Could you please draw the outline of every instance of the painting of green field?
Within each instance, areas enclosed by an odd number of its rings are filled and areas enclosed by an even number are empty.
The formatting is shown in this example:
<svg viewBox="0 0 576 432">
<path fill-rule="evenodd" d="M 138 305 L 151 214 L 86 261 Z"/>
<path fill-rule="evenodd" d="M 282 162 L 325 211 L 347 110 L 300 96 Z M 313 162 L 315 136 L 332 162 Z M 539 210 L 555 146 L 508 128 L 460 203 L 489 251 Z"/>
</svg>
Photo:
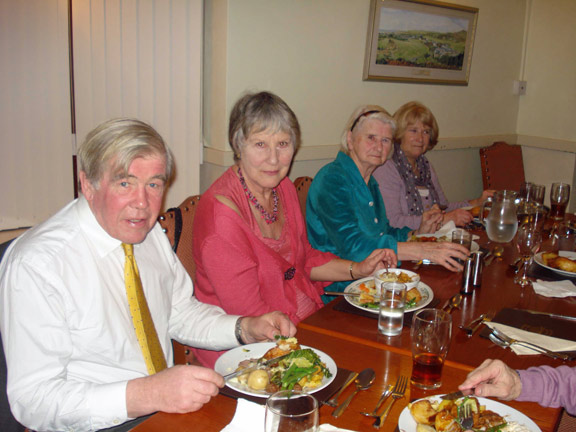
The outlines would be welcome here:
<svg viewBox="0 0 576 432">
<path fill-rule="evenodd" d="M 453 33 L 444 33 L 425 31 L 393 31 L 391 32 L 380 32 L 379 34 L 376 64 L 457 70 L 463 70 L 465 46 L 467 34 L 465 30 Z"/>
</svg>

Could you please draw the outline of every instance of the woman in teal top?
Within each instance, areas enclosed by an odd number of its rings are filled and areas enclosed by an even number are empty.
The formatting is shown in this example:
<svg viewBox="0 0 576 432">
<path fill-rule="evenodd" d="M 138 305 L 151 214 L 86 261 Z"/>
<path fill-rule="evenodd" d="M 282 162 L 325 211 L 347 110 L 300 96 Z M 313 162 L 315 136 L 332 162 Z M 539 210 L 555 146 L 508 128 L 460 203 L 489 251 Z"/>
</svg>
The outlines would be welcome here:
<svg viewBox="0 0 576 432">
<path fill-rule="evenodd" d="M 469 252 L 462 246 L 448 242 L 436 243 L 405 242 L 412 234 L 429 233 L 439 229 L 443 214 L 438 210 L 430 212 L 423 220 L 418 230 L 413 231 L 408 227 L 394 228 L 389 225 L 384 204 L 377 181 L 372 177 L 373 171 L 387 160 L 391 154 L 395 125 L 393 119 L 382 107 L 366 105 L 359 108 L 352 115 L 343 134 L 342 147 L 335 161 L 323 167 L 318 173 L 311 184 L 307 200 L 306 218 L 309 241 L 314 248 L 333 253 L 345 259 L 360 261 L 370 254 L 376 248 L 392 248 L 401 260 L 413 260 L 428 259 L 453 271 L 462 269 L 456 258 L 465 259 Z M 348 282 L 338 282 L 330 285 L 329 290 L 343 291 Z"/>
</svg>

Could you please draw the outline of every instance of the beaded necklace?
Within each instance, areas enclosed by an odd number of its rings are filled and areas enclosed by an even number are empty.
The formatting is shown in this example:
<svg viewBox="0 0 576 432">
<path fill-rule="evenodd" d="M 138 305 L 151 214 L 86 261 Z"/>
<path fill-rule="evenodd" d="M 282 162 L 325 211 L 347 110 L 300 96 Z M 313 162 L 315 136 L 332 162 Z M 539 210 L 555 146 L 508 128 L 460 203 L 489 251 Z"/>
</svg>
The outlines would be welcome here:
<svg viewBox="0 0 576 432">
<path fill-rule="evenodd" d="M 262 217 L 267 224 L 272 224 L 278 220 L 278 197 L 277 193 L 276 188 L 272 188 L 273 202 L 273 211 L 271 216 L 258 201 L 254 195 L 250 191 L 247 186 L 244 178 L 241 171 L 240 167 L 238 167 L 238 173 L 240 182 L 243 188 L 246 195 L 254 206 L 260 212 Z"/>
</svg>

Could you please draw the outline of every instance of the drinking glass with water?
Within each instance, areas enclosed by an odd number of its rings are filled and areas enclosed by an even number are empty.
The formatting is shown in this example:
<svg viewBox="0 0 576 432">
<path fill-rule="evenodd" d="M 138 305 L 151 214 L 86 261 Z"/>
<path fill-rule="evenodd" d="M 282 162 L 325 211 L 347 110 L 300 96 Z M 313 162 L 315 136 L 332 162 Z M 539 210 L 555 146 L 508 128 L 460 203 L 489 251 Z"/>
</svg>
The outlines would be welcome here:
<svg viewBox="0 0 576 432">
<path fill-rule="evenodd" d="M 394 336 L 398 335 L 402 332 L 407 284 L 396 282 L 380 282 L 381 292 L 379 311 L 378 328 L 380 333 L 387 336 Z"/>
</svg>

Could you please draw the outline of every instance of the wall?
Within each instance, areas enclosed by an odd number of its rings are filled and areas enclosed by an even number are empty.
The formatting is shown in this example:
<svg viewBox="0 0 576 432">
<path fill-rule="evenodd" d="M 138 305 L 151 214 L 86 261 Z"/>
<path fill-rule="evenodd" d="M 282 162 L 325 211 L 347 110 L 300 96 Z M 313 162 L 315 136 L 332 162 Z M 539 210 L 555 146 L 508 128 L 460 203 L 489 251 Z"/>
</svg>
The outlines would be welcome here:
<svg viewBox="0 0 576 432">
<path fill-rule="evenodd" d="M 303 146 L 296 159 L 290 176 L 312 175 L 335 156 L 342 126 L 354 108 L 363 102 L 380 104 L 392 112 L 407 100 L 420 100 L 433 110 L 440 125 L 440 144 L 429 154 L 449 198 L 455 200 L 478 196 L 482 188 L 478 148 L 499 140 L 516 143 L 520 134 L 524 138 L 533 133 L 541 137 L 557 138 L 545 149 L 546 159 L 561 169 L 541 175 L 533 174 L 542 155 L 529 148 L 524 152 L 528 177 L 546 183 L 560 177 L 572 179 L 574 170 L 559 147 L 567 139 L 573 147 L 574 136 L 549 132 L 549 122 L 540 122 L 539 130 L 532 132 L 534 119 L 525 117 L 545 105 L 549 118 L 556 118 L 558 105 L 552 104 L 537 90 L 542 74 L 562 74 L 554 77 L 547 76 L 541 86 L 553 80 L 558 88 L 574 86 L 573 75 L 558 66 L 552 71 L 543 64 L 530 74 L 542 52 L 561 36 L 574 41 L 572 25 L 576 16 L 571 0 L 555 0 L 555 13 L 550 13 L 547 0 L 454 0 L 450 2 L 480 8 L 469 85 L 458 86 L 362 81 L 362 73 L 370 0 L 294 0 L 289 2 L 278 0 L 208 1 L 215 7 L 206 9 L 206 25 L 212 30 L 205 38 L 211 54 L 210 62 L 205 60 L 205 79 L 211 80 L 203 96 L 212 109 L 205 111 L 205 147 L 201 186 L 204 190 L 232 161 L 226 138 L 226 118 L 235 100 L 246 90 L 271 90 L 283 97 L 299 116 L 303 132 Z M 527 96 L 513 94 L 513 82 L 521 78 L 529 80 Z M 574 122 L 562 118 L 565 127 L 575 128 Z M 563 18 L 556 22 L 563 24 L 558 30 L 554 22 L 559 15 Z M 574 71 L 574 60 L 569 60 L 568 69 Z M 210 122 L 216 112 L 218 121 Z M 217 48 L 210 47 L 214 40 Z"/>
</svg>

